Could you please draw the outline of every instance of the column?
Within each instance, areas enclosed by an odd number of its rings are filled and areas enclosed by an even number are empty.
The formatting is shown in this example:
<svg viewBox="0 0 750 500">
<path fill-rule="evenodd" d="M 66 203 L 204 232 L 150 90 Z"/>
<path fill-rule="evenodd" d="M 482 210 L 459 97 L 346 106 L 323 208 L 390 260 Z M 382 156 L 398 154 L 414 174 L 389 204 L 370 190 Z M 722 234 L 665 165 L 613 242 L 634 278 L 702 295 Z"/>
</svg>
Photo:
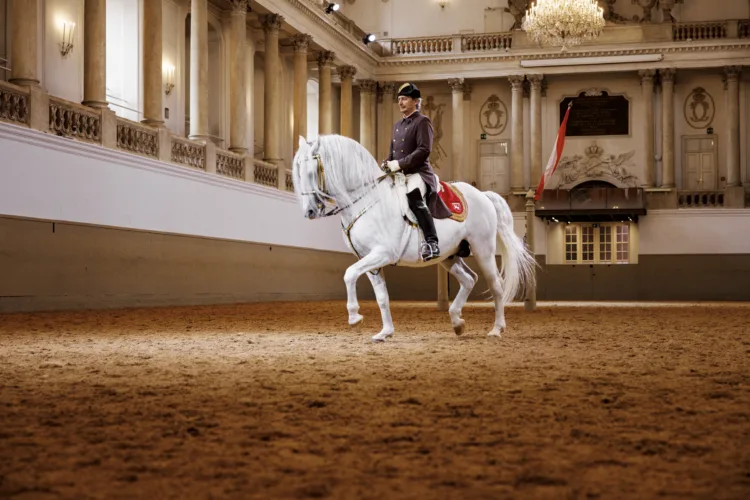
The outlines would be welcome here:
<svg viewBox="0 0 750 500">
<path fill-rule="evenodd" d="M 655 175 L 654 160 L 655 156 L 654 117 L 654 82 L 655 70 L 651 69 L 638 71 L 640 78 L 642 90 L 642 97 L 644 104 L 645 120 L 644 127 L 645 139 L 644 148 L 645 164 L 644 181 L 645 187 L 655 187 Z"/>
<path fill-rule="evenodd" d="M 37 0 L 11 0 L 11 17 L 10 21 L 11 39 L 10 63 L 12 69 L 9 82 L 21 86 L 38 86 L 40 82 L 38 71 L 38 30 L 39 16 Z"/>
<path fill-rule="evenodd" d="M 356 72 L 356 68 L 352 66 L 340 66 L 338 71 L 341 81 L 341 135 L 348 137 L 353 137 L 353 131 L 352 114 L 353 110 L 352 89 L 352 80 Z"/>
<path fill-rule="evenodd" d="M 740 141 L 740 120 L 739 111 L 740 107 L 739 94 L 739 78 L 742 70 L 741 66 L 724 67 L 724 87 L 727 92 L 727 114 L 728 122 L 727 157 L 726 187 L 736 187 L 741 186 Z"/>
<path fill-rule="evenodd" d="M 165 123 L 162 118 L 163 90 L 162 57 L 162 2 L 145 1 L 143 5 L 143 79 L 144 113 L 143 123 L 153 126 L 161 126 Z"/>
<path fill-rule="evenodd" d="M 293 135 L 293 145 L 295 153 L 298 149 L 300 136 L 307 138 L 307 92 L 308 70 L 307 59 L 309 43 L 312 39 L 311 35 L 303 34 L 297 34 L 292 39 L 294 50 L 293 68 L 294 76 L 294 87 L 293 104 L 294 112 Z"/>
<path fill-rule="evenodd" d="M 209 138 L 208 111 L 208 29 L 207 0 L 191 0 L 190 67 L 190 125 L 189 138 L 206 142 Z"/>
<path fill-rule="evenodd" d="M 512 120 L 511 155 L 511 191 L 515 192 L 522 191 L 524 183 L 523 174 L 523 87 L 524 75 L 514 75 L 508 77 L 511 84 L 512 90 L 511 116 Z"/>
<path fill-rule="evenodd" d="M 252 29 L 246 32 L 246 58 L 245 62 L 246 84 L 246 97 L 247 113 L 248 117 L 246 127 L 246 143 L 248 150 L 245 160 L 245 180 L 251 182 L 255 182 L 254 167 L 255 143 L 254 139 L 255 135 L 254 121 L 255 109 L 254 83 L 255 67 L 254 62 L 255 58 L 256 44 L 255 35 Z"/>
<path fill-rule="evenodd" d="M 397 87 L 395 82 L 385 82 L 382 86 L 382 104 L 378 103 L 382 106 L 382 123 L 379 125 L 381 138 L 378 142 L 379 156 L 378 160 L 379 162 L 386 158 L 390 151 L 390 147 L 392 140 L 392 130 L 396 120 L 394 117 L 394 103 L 396 95 L 396 91 Z"/>
<path fill-rule="evenodd" d="M 472 142 L 470 137 L 471 127 L 471 98 L 472 88 L 470 82 L 464 81 L 463 98 L 463 135 L 460 143 L 460 147 L 463 153 L 462 157 L 463 161 L 462 169 L 463 175 L 463 181 L 470 183 L 475 180 L 478 186 L 477 168 L 472 163 L 472 151 L 466 146 Z"/>
<path fill-rule="evenodd" d="M 335 55 L 332 51 L 322 51 L 318 54 L 319 76 L 319 135 L 329 134 L 333 133 L 332 126 L 331 71 Z"/>
<path fill-rule="evenodd" d="M 85 0 L 84 7 L 84 99 L 82 104 L 93 107 L 107 107 L 106 94 L 106 0 Z"/>
<path fill-rule="evenodd" d="M 527 75 L 530 85 L 530 154 L 531 158 L 530 179 L 530 184 L 531 188 L 536 188 L 541 177 L 542 167 L 542 137 L 541 114 L 541 93 L 542 83 L 544 76 L 540 74 Z"/>
<path fill-rule="evenodd" d="M 266 14 L 262 18 L 265 36 L 264 99 L 264 160 L 278 166 L 281 162 L 279 130 L 279 125 L 281 116 L 279 70 L 280 66 L 279 51 L 279 32 L 283 18 L 277 14 Z"/>
<path fill-rule="evenodd" d="M 246 57 L 246 43 L 248 0 L 230 0 L 231 9 L 231 25 L 229 49 L 230 65 L 229 69 L 230 85 L 230 125 L 229 150 L 239 154 L 245 154 L 248 149 L 246 140 L 247 132 L 247 124 L 246 77 L 245 67 Z"/>
<path fill-rule="evenodd" d="M 659 69 L 662 88 L 662 187 L 667 187 L 671 188 L 675 187 L 674 143 L 674 106 L 673 99 L 675 68 Z"/>
<path fill-rule="evenodd" d="M 452 90 L 452 153 L 451 157 L 452 171 L 452 180 L 459 181 L 465 181 L 465 160 L 463 144 L 464 130 L 464 87 L 465 83 L 463 78 L 458 78 L 454 79 L 449 79 L 448 83 Z"/>
<path fill-rule="evenodd" d="M 375 153 L 375 131 L 373 125 L 373 106 L 376 88 L 376 82 L 373 80 L 359 80 L 360 96 L 360 142 L 374 157 Z"/>
</svg>

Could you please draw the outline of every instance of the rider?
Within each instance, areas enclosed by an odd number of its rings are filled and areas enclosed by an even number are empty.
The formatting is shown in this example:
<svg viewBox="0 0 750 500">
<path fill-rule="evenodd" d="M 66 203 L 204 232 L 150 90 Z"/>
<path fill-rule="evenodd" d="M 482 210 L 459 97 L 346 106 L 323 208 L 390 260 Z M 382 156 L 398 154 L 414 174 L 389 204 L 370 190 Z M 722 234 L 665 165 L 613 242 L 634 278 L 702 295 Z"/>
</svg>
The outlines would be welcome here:
<svg viewBox="0 0 750 500">
<path fill-rule="evenodd" d="M 451 212 L 439 197 L 436 177 L 429 161 L 433 140 L 433 126 L 430 118 L 420 113 L 421 101 L 421 93 L 413 83 L 405 83 L 398 90 L 398 104 L 403 118 L 394 124 L 388 159 L 384 163 L 390 172 L 403 171 L 407 180 L 407 195 L 410 208 L 416 217 L 425 239 L 421 247 L 421 255 L 424 262 L 439 257 L 438 239 L 429 205 L 438 218 L 449 217 Z"/>
</svg>

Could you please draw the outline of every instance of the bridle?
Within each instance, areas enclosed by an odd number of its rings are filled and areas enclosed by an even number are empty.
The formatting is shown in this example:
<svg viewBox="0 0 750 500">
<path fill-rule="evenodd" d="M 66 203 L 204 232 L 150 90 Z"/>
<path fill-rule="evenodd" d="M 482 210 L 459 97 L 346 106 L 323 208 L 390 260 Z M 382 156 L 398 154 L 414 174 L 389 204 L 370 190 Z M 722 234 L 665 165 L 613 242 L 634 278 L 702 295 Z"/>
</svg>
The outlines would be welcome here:
<svg viewBox="0 0 750 500">
<path fill-rule="evenodd" d="M 315 181 L 313 184 L 315 186 L 314 191 L 300 192 L 300 195 L 309 195 L 314 196 L 316 204 L 321 213 L 321 217 L 326 217 L 335 215 L 353 206 L 367 195 L 370 190 L 366 190 L 347 205 L 343 206 L 338 206 L 336 200 L 327 191 L 327 187 L 325 175 L 325 169 L 320 154 L 316 154 L 311 157 L 317 164 L 317 173 Z M 381 167 L 380 168 L 385 172 L 369 185 L 373 189 L 383 180 L 394 174 Z M 326 211 L 326 203 L 332 204 L 334 207 Z M 364 212 L 364 211 L 356 218 L 358 219 Z"/>
</svg>

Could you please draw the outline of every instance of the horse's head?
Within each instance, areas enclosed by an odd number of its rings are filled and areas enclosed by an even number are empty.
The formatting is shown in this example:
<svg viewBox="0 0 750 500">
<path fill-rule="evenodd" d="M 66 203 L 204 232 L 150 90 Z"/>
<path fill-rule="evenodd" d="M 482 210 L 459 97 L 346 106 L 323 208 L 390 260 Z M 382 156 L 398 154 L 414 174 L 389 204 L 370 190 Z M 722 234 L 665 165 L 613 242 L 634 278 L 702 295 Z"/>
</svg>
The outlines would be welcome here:
<svg viewBox="0 0 750 500">
<path fill-rule="evenodd" d="M 319 184 L 319 157 L 317 153 L 320 146 L 318 138 L 314 143 L 307 143 L 301 135 L 299 141 L 299 148 L 294 158 L 293 165 L 293 181 L 296 195 L 300 201 L 301 206 L 304 216 L 310 219 L 315 219 L 320 217 L 324 214 L 325 208 L 325 202 L 324 195 Z"/>
</svg>

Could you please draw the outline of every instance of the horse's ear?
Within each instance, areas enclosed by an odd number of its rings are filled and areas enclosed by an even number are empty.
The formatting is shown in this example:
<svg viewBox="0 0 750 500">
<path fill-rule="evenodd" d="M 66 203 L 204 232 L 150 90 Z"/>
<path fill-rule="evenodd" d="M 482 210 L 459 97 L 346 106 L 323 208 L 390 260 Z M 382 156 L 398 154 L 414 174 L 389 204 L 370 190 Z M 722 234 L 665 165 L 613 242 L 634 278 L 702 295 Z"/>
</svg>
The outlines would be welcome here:
<svg viewBox="0 0 750 500">
<path fill-rule="evenodd" d="M 312 145 L 311 152 L 313 155 L 316 154 L 319 147 L 319 144 L 320 138 L 318 135 Z"/>
<path fill-rule="evenodd" d="M 299 138 L 298 144 L 300 149 L 304 146 L 308 144 L 307 143 L 304 137 L 300 135 Z"/>
</svg>

